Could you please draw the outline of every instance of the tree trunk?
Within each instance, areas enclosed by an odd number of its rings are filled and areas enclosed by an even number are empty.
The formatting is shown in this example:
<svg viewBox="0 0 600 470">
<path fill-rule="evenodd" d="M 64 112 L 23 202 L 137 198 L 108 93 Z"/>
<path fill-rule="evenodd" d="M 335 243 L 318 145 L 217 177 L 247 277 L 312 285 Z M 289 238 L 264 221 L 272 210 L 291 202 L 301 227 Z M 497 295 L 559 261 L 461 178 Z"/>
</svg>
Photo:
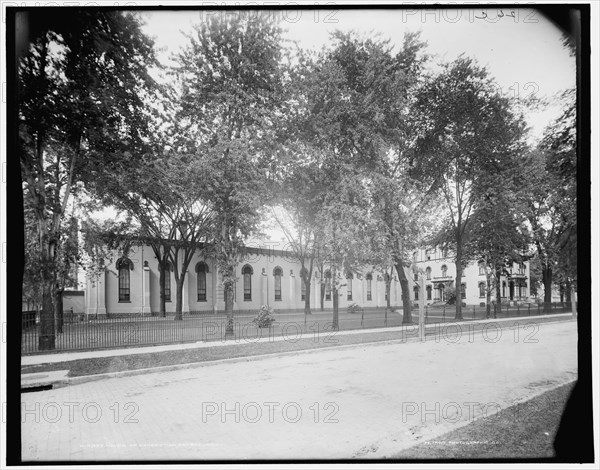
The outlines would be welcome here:
<svg viewBox="0 0 600 470">
<path fill-rule="evenodd" d="M 63 290 L 57 287 L 55 291 L 54 306 L 54 310 L 56 313 L 56 329 L 58 333 L 63 333 L 63 326 L 64 322 L 63 313 Z"/>
<path fill-rule="evenodd" d="M 489 319 L 491 316 L 491 275 L 487 267 L 486 270 L 486 319 Z"/>
<path fill-rule="evenodd" d="M 389 310 L 391 306 L 391 297 L 390 293 L 391 287 L 391 276 L 387 276 L 386 279 L 386 305 Z"/>
<path fill-rule="evenodd" d="M 226 335 L 234 335 L 234 327 L 233 320 L 234 322 L 233 307 L 233 284 L 229 283 L 225 287 L 225 306 L 226 316 L 227 320 L 226 331 L 225 330 Z"/>
<path fill-rule="evenodd" d="M 560 283 L 559 288 L 560 302 L 562 303 L 564 302 L 564 298 L 565 286 L 563 283 Z"/>
<path fill-rule="evenodd" d="M 395 265 L 401 287 L 401 293 L 403 308 L 403 324 L 412 324 L 411 306 L 410 297 L 410 288 L 409 283 L 404 271 L 404 268 L 401 262 Z"/>
<path fill-rule="evenodd" d="M 552 268 L 548 267 L 542 267 L 542 278 L 544 286 L 544 312 L 546 313 L 551 312 L 552 292 Z"/>
<path fill-rule="evenodd" d="M 304 282 L 306 287 L 304 303 L 304 314 L 307 315 L 311 315 L 310 300 L 311 288 L 311 284 L 309 279 L 308 283 L 305 279 Z"/>
<path fill-rule="evenodd" d="M 176 304 L 175 315 L 174 320 L 183 321 L 182 311 L 183 289 L 184 282 L 186 273 L 184 272 L 178 277 L 176 284 Z"/>
<path fill-rule="evenodd" d="M 40 323 L 38 348 L 40 351 L 55 350 L 55 332 L 54 309 L 52 294 L 52 279 L 48 280 L 44 279 L 42 297 L 42 309 L 40 315 Z"/>
<path fill-rule="evenodd" d="M 495 277 L 496 277 L 495 281 L 496 293 L 496 309 L 494 313 L 494 318 L 497 318 L 497 312 L 500 311 L 502 302 L 501 281 L 501 268 L 496 268 Z"/>
<path fill-rule="evenodd" d="M 159 263 L 159 290 L 160 292 L 159 313 L 161 317 L 166 317 L 166 309 L 165 290 L 164 281 L 165 283 L 164 263 Z"/>
<path fill-rule="evenodd" d="M 456 309 L 455 320 L 463 320 L 462 311 L 462 288 L 461 284 L 462 276 L 462 240 L 457 240 L 456 263 L 455 261 L 456 271 L 455 289 L 456 295 Z"/>
<path fill-rule="evenodd" d="M 337 331 L 338 329 L 339 331 L 339 299 L 338 290 L 335 284 L 332 286 L 333 304 L 333 330 Z"/>
<path fill-rule="evenodd" d="M 321 282 L 320 285 L 321 288 L 320 293 L 320 310 L 323 311 L 324 311 L 324 300 L 326 287 L 324 283 Z"/>
<path fill-rule="evenodd" d="M 42 259 L 42 310 L 40 316 L 40 323 L 38 345 L 39 351 L 55 350 L 55 321 L 53 299 L 53 293 L 55 282 L 52 268 L 54 265 L 51 253 L 50 245 L 46 231 L 45 221 L 38 221 L 38 234 L 40 234 Z"/>
<path fill-rule="evenodd" d="M 565 284 L 565 292 L 566 302 L 569 309 L 571 307 L 572 297 L 571 298 L 572 288 L 571 283 L 568 279 Z"/>
</svg>

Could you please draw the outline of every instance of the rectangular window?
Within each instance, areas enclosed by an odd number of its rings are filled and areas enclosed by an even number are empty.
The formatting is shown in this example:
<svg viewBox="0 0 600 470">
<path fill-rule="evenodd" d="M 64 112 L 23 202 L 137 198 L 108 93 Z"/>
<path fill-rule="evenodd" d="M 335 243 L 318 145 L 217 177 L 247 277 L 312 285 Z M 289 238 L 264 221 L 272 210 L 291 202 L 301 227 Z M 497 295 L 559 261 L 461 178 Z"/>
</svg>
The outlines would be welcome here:
<svg viewBox="0 0 600 470">
<path fill-rule="evenodd" d="M 244 277 L 244 300 L 246 301 L 250 301 L 252 300 L 251 293 L 251 274 L 247 273 L 243 275 Z"/>
<path fill-rule="evenodd" d="M 202 271 L 203 272 L 198 272 L 198 281 L 197 285 L 198 293 L 198 301 L 205 301 L 207 300 L 206 293 L 206 273 Z"/>
<path fill-rule="evenodd" d="M 347 281 L 347 299 L 348 301 L 352 301 L 352 278 L 348 278 Z"/>
<path fill-rule="evenodd" d="M 427 286 L 426 290 L 427 294 L 427 300 L 431 300 L 432 298 L 432 290 L 431 286 Z"/>
<path fill-rule="evenodd" d="M 466 298 L 466 284 L 461 284 L 461 298 L 464 299 Z"/>
<path fill-rule="evenodd" d="M 130 267 L 126 266 L 119 269 L 119 302 L 130 302 L 130 277 L 129 268 Z"/>
<path fill-rule="evenodd" d="M 164 269 L 163 283 L 164 281 L 164 295 L 165 301 L 170 302 L 171 300 L 171 285 L 170 272 L 170 268 L 168 267 Z"/>
<path fill-rule="evenodd" d="M 281 277 L 280 275 L 276 275 L 274 279 L 275 281 L 275 300 L 277 301 L 281 301 L 282 299 L 281 286 Z"/>
</svg>

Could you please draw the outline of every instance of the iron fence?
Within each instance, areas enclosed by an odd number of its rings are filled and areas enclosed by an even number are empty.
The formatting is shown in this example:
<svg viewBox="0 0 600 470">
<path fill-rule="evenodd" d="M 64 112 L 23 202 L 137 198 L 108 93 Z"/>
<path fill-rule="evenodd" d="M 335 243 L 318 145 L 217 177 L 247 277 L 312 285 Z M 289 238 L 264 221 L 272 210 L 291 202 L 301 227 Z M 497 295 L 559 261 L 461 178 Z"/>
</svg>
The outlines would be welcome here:
<svg viewBox="0 0 600 470">
<path fill-rule="evenodd" d="M 215 312 L 211 310 L 186 312 L 177 320 L 173 312 L 167 312 L 164 316 L 157 312 L 145 316 L 137 315 L 110 315 L 106 318 L 64 314 L 62 325 L 55 325 L 55 351 L 68 351 L 135 346 L 143 346 L 201 341 L 238 341 L 253 342 L 268 336 L 283 336 L 291 342 L 304 338 L 325 337 L 335 331 L 331 310 L 314 309 L 312 315 L 304 315 L 303 311 L 274 312 L 275 322 L 270 328 L 260 328 L 252 321 L 257 313 L 253 310 L 234 311 L 234 325 L 233 334 L 227 334 L 227 317 L 225 312 Z M 403 312 L 401 307 L 379 308 L 361 308 L 351 311 L 339 308 L 338 330 L 366 329 L 399 326 L 404 324 Z M 571 312 L 570 303 L 555 303 L 550 305 L 535 304 L 490 306 L 489 314 L 485 306 L 470 306 L 462 308 L 463 321 L 491 318 L 518 317 Z M 40 326 L 34 312 L 23 312 L 22 326 L 22 354 L 38 353 Z M 455 306 L 450 305 L 426 306 L 425 324 L 455 322 Z M 418 308 L 413 308 L 410 322 L 418 324 Z"/>
</svg>

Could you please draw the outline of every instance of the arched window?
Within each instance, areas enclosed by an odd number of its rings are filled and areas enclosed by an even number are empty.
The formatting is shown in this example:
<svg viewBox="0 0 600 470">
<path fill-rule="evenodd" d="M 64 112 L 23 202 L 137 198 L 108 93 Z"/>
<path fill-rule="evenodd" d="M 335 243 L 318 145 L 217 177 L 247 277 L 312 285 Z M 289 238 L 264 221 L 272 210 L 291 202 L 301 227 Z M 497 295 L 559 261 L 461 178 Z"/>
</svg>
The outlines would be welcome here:
<svg viewBox="0 0 600 470">
<path fill-rule="evenodd" d="M 371 301 L 372 299 L 372 274 L 370 273 L 366 275 L 367 289 L 367 301 Z"/>
<path fill-rule="evenodd" d="M 447 271 L 448 269 L 446 265 L 442 265 L 441 269 L 442 273 L 442 277 L 446 277 L 447 275 Z"/>
<path fill-rule="evenodd" d="M 197 300 L 201 302 L 207 301 L 207 292 L 206 275 L 209 271 L 207 264 L 203 262 L 196 263 L 195 271 L 197 272 Z"/>
<path fill-rule="evenodd" d="M 461 285 L 461 299 L 466 299 L 466 285 L 467 284 L 463 283 Z"/>
<path fill-rule="evenodd" d="M 165 301 L 171 302 L 171 278 L 172 264 L 167 261 L 165 264 L 163 277 L 164 297 Z"/>
<path fill-rule="evenodd" d="M 485 284 L 484 282 L 480 282 L 479 285 L 479 296 L 480 298 L 484 298 L 486 294 L 485 293 Z"/>
<path fill-rule="evenodd" d="M 418 301 L 419 299 L 419 289 L 416 285 L 413 289 L 414 291 L 414 300 Z"/>
<path fill-rule="evenodd" d="M 432 271 L 430 267 L 427 267 L 426 270 L 426 279 L 430 280 L 431 278 L 431 271 Z"/>
<path fill-rule="evenodd" d="M 432 287 L 433 286 L 429 285 L 427 287 L 426 285 L 427 300 L 431 300 L 432 298 Z"/>
<path fill-rule="evenodd" d="M 249 265 L 245 265 L 242 269 L 243 280 L 244 292 L 244 301 L 252 301 L 252 295 L 251 280 L 253 273 L 253 268 Z"/>
<path fill-rule="evenodd" d="M 130 302 L 130 270 L 133 270 L 133 263 L 127 257 L 122 257 L 117 261 L 116 266 L 118 271 L 119 295 L 119 302 Z"/>
<path fill-rule="evenodd" d="M 281 301 L 282 299 L 281 280 L 283 273 L 283 271 L 281 267 L 276 267 L 273 272 L 274 278 L 275 301 Z"/>
<path fill-rule="evenodd" d="M 347 273 L 346 280 L 347 278 L 347 299 L 348 301 L 352 301 L 353 297 L 352 287 L 353 278 L 353 274 L 351 273 Z"/>
</svg>

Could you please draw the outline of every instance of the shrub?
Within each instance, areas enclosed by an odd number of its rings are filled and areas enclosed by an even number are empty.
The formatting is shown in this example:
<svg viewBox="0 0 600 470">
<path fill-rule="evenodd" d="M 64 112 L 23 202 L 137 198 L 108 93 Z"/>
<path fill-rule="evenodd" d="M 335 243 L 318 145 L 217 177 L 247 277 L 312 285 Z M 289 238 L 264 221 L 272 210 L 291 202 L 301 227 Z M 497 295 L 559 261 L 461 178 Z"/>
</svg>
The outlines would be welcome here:
<svg viewBox="0 0 600 470">
<path fill-rule="evenodd" d="M 260 328 L 267 328 L 271 326 L 275 322 L 275 318 L 273 316 L 274 310 L 266 305 L 262 305 L 256 317 L 251 321 L 254 323 Z"/>
<path fill-rule="evenodd" d="M 358 304 L 354 303 L 353 303 L 349 305 L 348 304 L 347 311 L 349 313 L 356 313 L 360 312 L 361 308 Z"/>
<path fill-rule="evenodd" d="M 452 287 L 448 287 L 445 289 L 446 303 L 450 305 L 454 305 L 456 301 L 457 295 L 457 293 L 456 288 Z"/>
</svg>

